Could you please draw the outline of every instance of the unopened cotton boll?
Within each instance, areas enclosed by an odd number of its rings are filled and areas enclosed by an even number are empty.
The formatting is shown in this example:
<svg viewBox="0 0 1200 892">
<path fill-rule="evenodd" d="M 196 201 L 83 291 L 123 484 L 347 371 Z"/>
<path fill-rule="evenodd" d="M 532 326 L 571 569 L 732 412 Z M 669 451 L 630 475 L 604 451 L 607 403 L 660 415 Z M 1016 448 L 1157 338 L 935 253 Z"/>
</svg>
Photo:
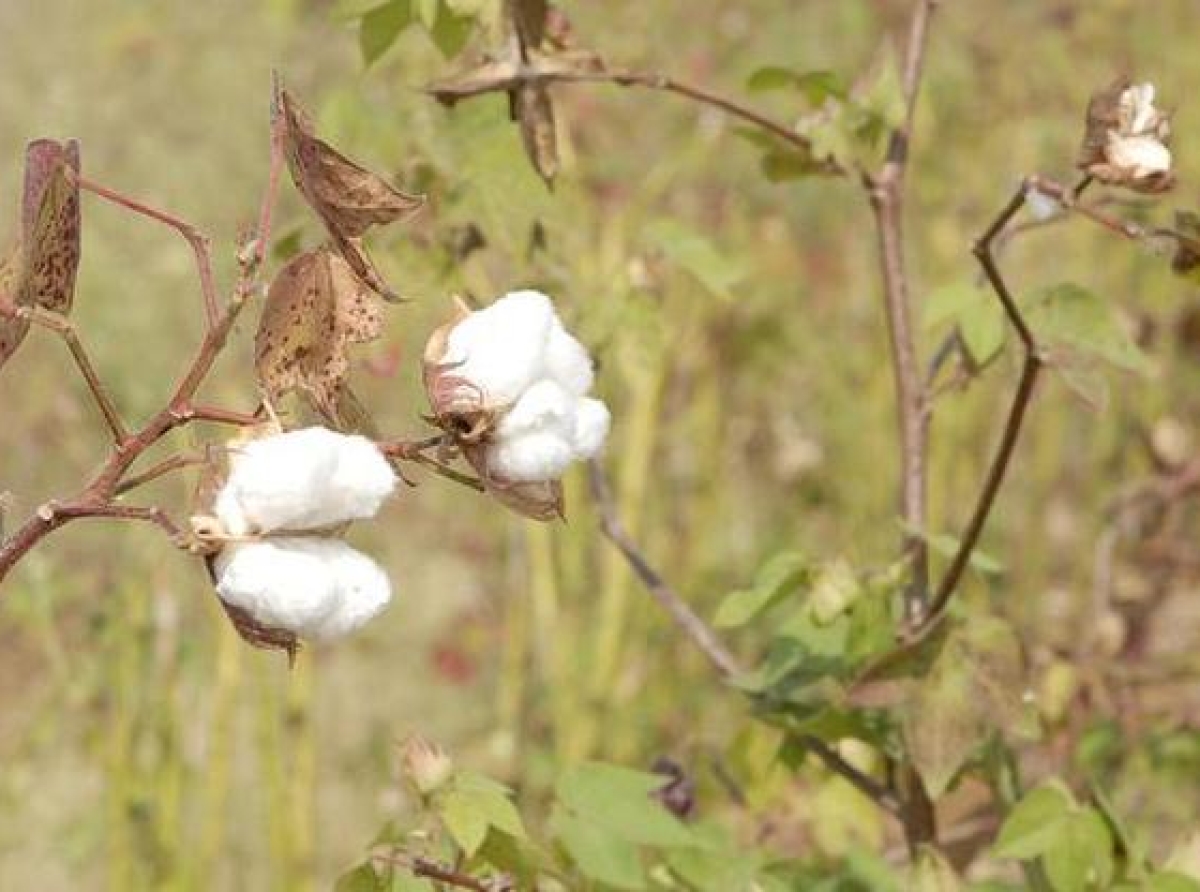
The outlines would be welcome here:
<svg viewBox="0 0 1200 892">
<path fill-rule="evenodd" d="M 576 456 L 569 438 L 554 432 L 544 431 L 535 431 L 497 440 L 488 449 L 488 469 L 494 475 L 504 480 L 515 482 L 537 482 L 553 480 L 560 477 Z"/>
<path fill-rule="evenodd" d="M 598 455 L 608 435 L 611 424 L 611 414 L 608 408 L 602 401 L 592 398 L 584 398 L 577 403 L 572 437 L 575 453 L 578 458 L 589 459 Z"/>
<path fill-rule="evenodd" d="M 449 332 L 441 364 L 450 368 L 448 373 L 466 380 L 479 389 L 484 405 L 490 407 L 512 404 L 541 374 L 551 325 L 555 317 L 552 304 L 546 295 L 533 291 L 521 291 L 508 294 L 484 309 L 469 314 Z"/>
<path fill-rule="evenodd" d="M 232 453 L 230 474 L 213 507 L 225 530 L 236 536 L 252 532 L 311 529 L 372 517 L 395 487 L 396 477 L 386 459 L 370 441 L 362 437 L 337 433 L 317 426 L 262 438 L 237 446 Z"/>
<path fill-rule="evenodd" d="M 356 629 L 377 614 L 391 600 L 391 585 L 384 571 L 369 558 L 338 539 L 286 537 L 228 546 L 216 559 L 217 592 L 225 602 L 241 608 L 265 626 L 287 630 L 307 639 L 330 639 Z"/>
</svg>

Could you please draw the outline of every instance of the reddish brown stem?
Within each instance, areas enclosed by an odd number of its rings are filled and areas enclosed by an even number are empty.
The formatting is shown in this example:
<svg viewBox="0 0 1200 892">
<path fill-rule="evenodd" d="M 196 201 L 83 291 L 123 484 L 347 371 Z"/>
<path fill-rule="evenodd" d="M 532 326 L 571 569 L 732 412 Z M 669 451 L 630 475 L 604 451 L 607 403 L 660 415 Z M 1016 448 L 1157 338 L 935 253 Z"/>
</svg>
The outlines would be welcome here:
<svg viewBox="0 0 1200 892">
<path fill-rule="evenodd" d="M 193 225 L 169 213 L 152 207 L 107 187 L 94 183 L 82 177 L 77 177 L 78 186 L 102 198 L 134 212 L 160 222 L 176 230 L 188 243 L 194 253 L 201 290 L 206 323 L 210 328 L 216 324 L 219 314 L 217 291 L 212 269 L 209 239 L 198 231 Z"/>
</svg>

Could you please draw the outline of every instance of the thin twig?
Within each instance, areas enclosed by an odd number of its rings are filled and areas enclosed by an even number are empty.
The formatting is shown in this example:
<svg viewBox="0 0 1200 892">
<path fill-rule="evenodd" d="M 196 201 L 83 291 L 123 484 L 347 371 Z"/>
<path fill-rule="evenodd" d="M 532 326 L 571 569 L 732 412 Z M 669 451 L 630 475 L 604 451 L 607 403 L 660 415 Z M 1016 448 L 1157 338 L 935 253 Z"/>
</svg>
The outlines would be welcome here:
<svg viewBox="0 0 1200 892">
<path fill-rule="evenodd" d="M 920 634 L 940 620 L 962 576 L 988 517 L 1011 460 L 1042 363 L 1033 335 L 1000 273 L 992 251 L 994 241 L 1023 206 L 1033 180 L 1025 180 L 974 246 L 973 252 L 979 261 L 1008 319 L 1020 338 L 1025 355 L 1021 374 L 997 452 L 992 462 L 971 518 L 957 550 L 931 602 L 929 612 L 922 622 L 911 628 Z"/>
<path fill-rule="evenodd" d="M 115 444 L 119 446 L 128 438 L 128 430 L 80 340 L 70 320 L 59 314 L 40 307 L 16 307 L 0 301 L 0 314 L 7 317 L 24 319 L 55 333 L 64 341 L 110 431 Z"/>
<path fill-rule="evenodd" d="M 602 531 L 624 556 L 632 569 L 657 602 L 667 611 L 677 626 L 704 654 L 723 677 L 736 676 L 741 671 L 736 658 L 730 653 L 712 630 L 663 579 L 649 564 L 626 531 L 619 517 L 603 465 L 594 459 L 589 464 L 589 478 L 593 499 L 600 517 Z"/>
<path fill-rule="evenodd" d="M 219 314 L 217 292 L 212 267 L 209 239 L 198 231 L 193 225 L 169 213 L 152 207 L 109 188 L 92 182 L 78 175 L 76 179 L 80 188 L 90 191 L 100 197 L 134 212 L 158 221 L 176 230 L 188 243 L 194 254 L 202 295 L 206 324 L 211 328 L 216 324 Z"/>
<path fill-rule="evenodd" d="M 498 892 L 514 888 L 506 877 L 489 880 L 474 877 L 427 858 L 399 853 L 379 854 L 374 856 L 375 860 L 399 867 L 416 877 L 430 879 L 457 888 L 469 890 L 473 892 Z"/>
<path fill-rule="evenodd" d="M 118 497 L 132 490 L 177 470 L 204 464 L 206 460 L 205 456 L 195 453 L 181 453 L 169 457 L 151 467 L 142 473 L 124 478 L 114 489 L 113 493 L 114 497 Z"/>
<path fill-rule="evenodd" d="M 820 758 L 827 768 L 847 781 L 884 810 L 896 817 L 901 817 L 903 813 L 903 805 L 895 794 L 888 786 L 853 766 L 824 741 L 814 735 L 804 734 L 796 738 L 805 748 Z"/>
</svg>

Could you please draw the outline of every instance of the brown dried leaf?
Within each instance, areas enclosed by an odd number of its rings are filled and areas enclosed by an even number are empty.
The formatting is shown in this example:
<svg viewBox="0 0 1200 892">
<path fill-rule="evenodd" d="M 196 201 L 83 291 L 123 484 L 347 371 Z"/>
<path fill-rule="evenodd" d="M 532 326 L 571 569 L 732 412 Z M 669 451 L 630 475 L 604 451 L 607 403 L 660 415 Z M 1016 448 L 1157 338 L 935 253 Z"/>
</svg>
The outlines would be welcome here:
<svg viewBox="0 0 1200 892">
<path fill-rule="evenodd" d="M 65 316 L 71 309 L 80 254 L 80 206 L 78 185 L 71 173 L 79 173 L 79 144 L 73 140 L 62 143 L 42 138 L 27 145 L 21 224 L 21 242 L 0 263 L 0 289 L 17 307 L 39 307 Z M 0 322 L 0 366 L 8 359 L 21 343 L 28 329 L 27 320 L 5 319 Z"/>
<path fill-rule="evenodd" d="M 509 20 L 517 36 L 524 57 L 528 57 L 527 50 L 536 49 L 541 45 L 545 36 L 547 16 L 549 9 L 548 0 L 510 0 L 506 3 Z"/>
<path fill-rule="evenodd" d="M 255 339 L 255 362 L 258 381 L 269 399 L 276 400 L 294 389 L 303 392 L 323 415 L 336 414 L 340 393 L 349 367 L 348 350 L 353 344 L 371 341 L 379 336 L 382 324 L 380 303 L 340 256 L 324 248 L 299 254 L 280 271 L 270 288 Z"/>
<path fill-rule="evenodd" d="M 559 166 L 554 113 L 547 86 L 539 83 L 529 83 L 516 88 L 511 95 L 514 116 L 518 122 L 525 150 L 530 162 L 549 187 L 552 183 Z"/>
<path fill-rule="evenodd" d="M 386 225 L 415 212 L 424 204 L 424 197 L 402 193 L 379 176 L 352 161 L 315 135 L 311 119 L 284 88 L 276 86 L 276 114 L 283 117 L 285 150 L 293 180 L 307 202 L 322 220 L 335 246 L 358 277 L 376 292 L 390 300 L 397 300 L 397 296 L 384 281 L 363 248 L 361 237 L 372 225 Z"/>
</svg>

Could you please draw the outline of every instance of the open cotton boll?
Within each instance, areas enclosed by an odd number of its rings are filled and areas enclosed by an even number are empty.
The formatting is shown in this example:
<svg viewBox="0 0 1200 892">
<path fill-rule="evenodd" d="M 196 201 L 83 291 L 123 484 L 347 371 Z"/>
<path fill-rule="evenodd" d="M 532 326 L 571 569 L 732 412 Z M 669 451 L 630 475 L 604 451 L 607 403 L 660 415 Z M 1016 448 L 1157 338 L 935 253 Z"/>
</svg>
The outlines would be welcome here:
<svg viewBox="0 0 1200 892">
<path fill-rule="evenodd" d="M 289 630 L 301 636 L 308 636 L 318 631 L 339 604 L 339 583 L 336 558 L 338 549 L 348 547 L 339 541 L 302 538 L 280 538 L 227 546 L 215 559 L 218 595 L 227 603 L 243 609 L 262 625 Z"/>
<path fill-rule="evenodd" d="M 608 435 L 611 424 L 611 414 L 606 404 L 596 398 L 584 398 L 577 403 L 572 440 L 577 458 L 588 459 L 598 455 Z"/>
<path fill-rule="evenodd" d="M 213 507 L 225 530 L 236 535 L 257 531 L 312 529 L 374 516 L 381 504 L 395 488 L 396 476 L 384 457 L 370 441 L 360 436 L 344 435 L 318 426 L 258 439 L 237 447 L 233 452 L 229 476 Z"/>
<path fill-rule="evenodd" d="M 548 336 L 545 357 L 545 373 L 576 397 L 583 396 L 591 389 L 594 381 L 594 371 L 592 359 L 583 345 L 567 331 L 556 317 L 551 325 Z"/>
<path fill-rule="evenodd" d="M 1171 168 L 1172 159 L 1169 149 L 1157 138 L 1150 136 L 1121 136 L 1110 134 L 1107 149 L 1107 155 L 1110 163 L 1117 168 L 1127 171 L 1136 178 L 1146 177 L 1155 174 L 1168 172 Z"/>
<path fill-rule="evenodd" d="M 497 437 L 506 438 L 536 431 L 548 431 L 568 437 L 574 422 L 574 398 L 555 381 L 543 379 L 529 387 L 499 422 L 496 429 Z"/>
<path fill-rule="evenodd" d="M 576 456 L 570 438 L 551 431 L 535 431 L 497 440 L 488 449 L 488 470 L 494 475 L 504 480 L 515 482 L 540 482 L 558 479 Z"/>
<path fill-rule="evenodd" d="M 392 592 L 389 578 L 380 566 L 370 558 L 343 543 L 337 543 L 343 546 L 332 556 L 333 570 L 337 584 L 337 595 L 335 608 L 313 632 L 313 638 L 328 639 L 340 636 L 355 630 L 377 615 L 390 601 Z"/>
<path fill-rule="evenodd" d="M 454 327 L 447 336 L 445 352 L 440 361 L 442 365 L 452 366 L 449 373 L 467 380 L 481 391 L 484 405 L 489 407 L 511 404 L 541 375 L 549 331 L 555 316 L 550 299 L 537 291 L 521 291 L 508 294 L 484 309 L 471 313 Z"/>
</svg>

